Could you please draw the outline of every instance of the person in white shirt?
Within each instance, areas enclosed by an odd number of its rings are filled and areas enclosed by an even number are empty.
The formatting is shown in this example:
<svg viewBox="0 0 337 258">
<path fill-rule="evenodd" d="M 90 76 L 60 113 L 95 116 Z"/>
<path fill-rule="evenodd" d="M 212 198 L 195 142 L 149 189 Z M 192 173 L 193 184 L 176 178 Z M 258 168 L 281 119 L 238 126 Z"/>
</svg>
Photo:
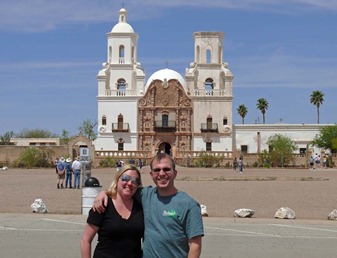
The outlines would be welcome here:
<svg viewBox="0 0 337 258">
<path fill-rule="evenodd" d="M 72 168 L 74 172 L 74 189 L 79 189 L 80 187 L 80 176 L 81 172 L 82 164 L 79 160 L 79 157 L 76 157 L 72 164 Z"/>
</svg>

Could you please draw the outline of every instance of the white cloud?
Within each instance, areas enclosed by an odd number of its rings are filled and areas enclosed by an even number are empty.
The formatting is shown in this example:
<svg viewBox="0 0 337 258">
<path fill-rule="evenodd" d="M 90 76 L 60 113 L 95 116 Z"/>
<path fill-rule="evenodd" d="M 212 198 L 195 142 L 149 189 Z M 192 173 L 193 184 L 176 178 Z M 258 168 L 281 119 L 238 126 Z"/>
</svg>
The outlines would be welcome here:
<svg viewBox="0 0 337 258">
<path fill-rule="evenodd" d="M 0 62 L 0 72 L 13 72 L 15 73 L 20 71 L 37 70 L 56 69 L 61 68 L 59 69 L 66 68 L 73 68 L 98 66 L 99 68 L 99 63 L 97 62 L 23 62 L 19 63 L 18 62 L 14 63 L 7 63 L 1 64 Z"/>
<path fill-rule="evenodd" d="M 61 26 L 75 24 L 83 22 L 88 23 L 105 22 L 113 20 L 117 10 L 121 8 L 112 1 L 100 0 L 60 0 L 56 1 L 38 0 L 2 0 L 0 4 L 0 31 L 40 32 L 53 30 Z M 130 11 L 134 11 L 133 19 L 148 19 L 161 13 L 167 11 L 165 8 L 193 7 L 200 8 L 246 9 L 251 11 L 254 10 L 264 10 L 285 12 L 294 11 L 302 11 L 314 9 L 320 9 L 333 11 L 337 11 L 337 1 L 333 0 L 214 0 L 210 2 L 202 0 L 185 1 L 177 0 L 164 1 L 152 0 L 129 0 L 125 8 Z"/>
</svg>

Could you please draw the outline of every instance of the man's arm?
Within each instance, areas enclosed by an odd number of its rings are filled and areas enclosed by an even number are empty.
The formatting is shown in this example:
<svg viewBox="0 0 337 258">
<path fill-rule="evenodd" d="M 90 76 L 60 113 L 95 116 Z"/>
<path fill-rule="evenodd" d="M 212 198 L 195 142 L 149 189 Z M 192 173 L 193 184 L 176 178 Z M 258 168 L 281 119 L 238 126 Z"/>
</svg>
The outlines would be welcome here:
<svg viewBox="0 0 337 258">
<path fill-rule="evenodd" d="M 190 250 L 189 248 L 188 258 L 199 258 L 201 254 L 202 244 L 202 235 L 194 237 L 190 239 L 189 238 L 189 242 Z"/>
<path fill-rule="evenodd" d="M 101 191 L 97 196 L 94 201 L 93 210 L 98 212 L 99 213 L 103 213 L 105 210 L 105 208 L 108 204 L 108 197 L 105 191 Z"/>
</svg>

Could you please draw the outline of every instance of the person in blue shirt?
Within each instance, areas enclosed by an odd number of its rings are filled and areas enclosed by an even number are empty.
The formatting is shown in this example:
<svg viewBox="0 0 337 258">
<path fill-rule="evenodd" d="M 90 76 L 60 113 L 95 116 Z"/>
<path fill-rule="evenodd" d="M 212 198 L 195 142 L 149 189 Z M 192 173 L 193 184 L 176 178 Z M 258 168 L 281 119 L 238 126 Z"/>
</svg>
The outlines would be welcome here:
<svg viewBox="0 0 337 258">
<path fill-rule="evenodd" d="M 178 190 L 174 184 L 177 173 L 174 160 L 167 153 L 159 153 L 153 159 L 150 164 L 150 175 L 156 186 L 151 186 L 140 188 L 133 198 L 139 199 L 143 205 L 145 229 L 143 244 L 143 257 L 160 258 L 164 257 L 197 258 L 201 256 L 202 240 L 204 233 L 200 204 L 186 193 Z M 100 212 L 104 212 L 108 199 L 106 194 L 103 190 L 95 199 L 93 209 Z"/>
<path fill-rule="evenodd" d="M 64 186 L 63 185 L 65 177 L 65 169 L 66 171 L 65 162 L 65 158 L 63 157 L 62 156 L 56 166 L 57 172 L 57 176 L 58 180 L 57 187 L 58 189 L 62 188 L 63 190 Z"/>
<path fill-rule="evenodd" d="M 72 166 L 71 161 L 72 163 L 72 159 L 70 157 L 66 159 L 65 168 L 66 166 L 66 173 L 65 188 L 68 188 L 68 184 L 69 186 L 69 188 L 74 188 L 72 186 L 72 172 L 73 174 Z"/>
</svg>

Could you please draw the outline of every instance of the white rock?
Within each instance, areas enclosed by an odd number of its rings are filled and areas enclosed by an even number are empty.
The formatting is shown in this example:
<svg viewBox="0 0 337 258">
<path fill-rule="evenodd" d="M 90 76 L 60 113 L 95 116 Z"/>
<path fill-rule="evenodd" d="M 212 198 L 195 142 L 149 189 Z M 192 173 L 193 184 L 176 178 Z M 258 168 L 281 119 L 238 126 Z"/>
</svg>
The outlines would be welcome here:
<svg viewBox="0 0 337 258">
<path fill-rule="evenodd" d="M 48 212 L 47 207 L 43 201 L 41 200 L 43 199 L 35 199 L 34 203 L 31 206 L 33 212 L 38 213 L 46 213 Z"/>
<path fill-rule="evenodd" d="M 234 211 L 234 216 L 237 217 L 252 217 L 255 213 L 255 211 L 251 209 L 241 208 L 243 209 L 238 209 Z"/>
<path fill-rule="evenodd" d="M 282 207 L 278 209 L 275 214 L 275 218 L 286 219 L 295 219 L 296 217 L 295 212 L 291 209 L 287 207 Z"/>
<path fill-rule="evenodd" d="M 328 220 L 337 220 L 337 210 L 333 210 L 328 216 Z"/>
<path fill-rule="evenodd" d="M 200 205 L 201 209 L 201 215 L 204 216 L 208 216 L 207 209 L 208 208 L 204 205 Z"/>
</svg>

